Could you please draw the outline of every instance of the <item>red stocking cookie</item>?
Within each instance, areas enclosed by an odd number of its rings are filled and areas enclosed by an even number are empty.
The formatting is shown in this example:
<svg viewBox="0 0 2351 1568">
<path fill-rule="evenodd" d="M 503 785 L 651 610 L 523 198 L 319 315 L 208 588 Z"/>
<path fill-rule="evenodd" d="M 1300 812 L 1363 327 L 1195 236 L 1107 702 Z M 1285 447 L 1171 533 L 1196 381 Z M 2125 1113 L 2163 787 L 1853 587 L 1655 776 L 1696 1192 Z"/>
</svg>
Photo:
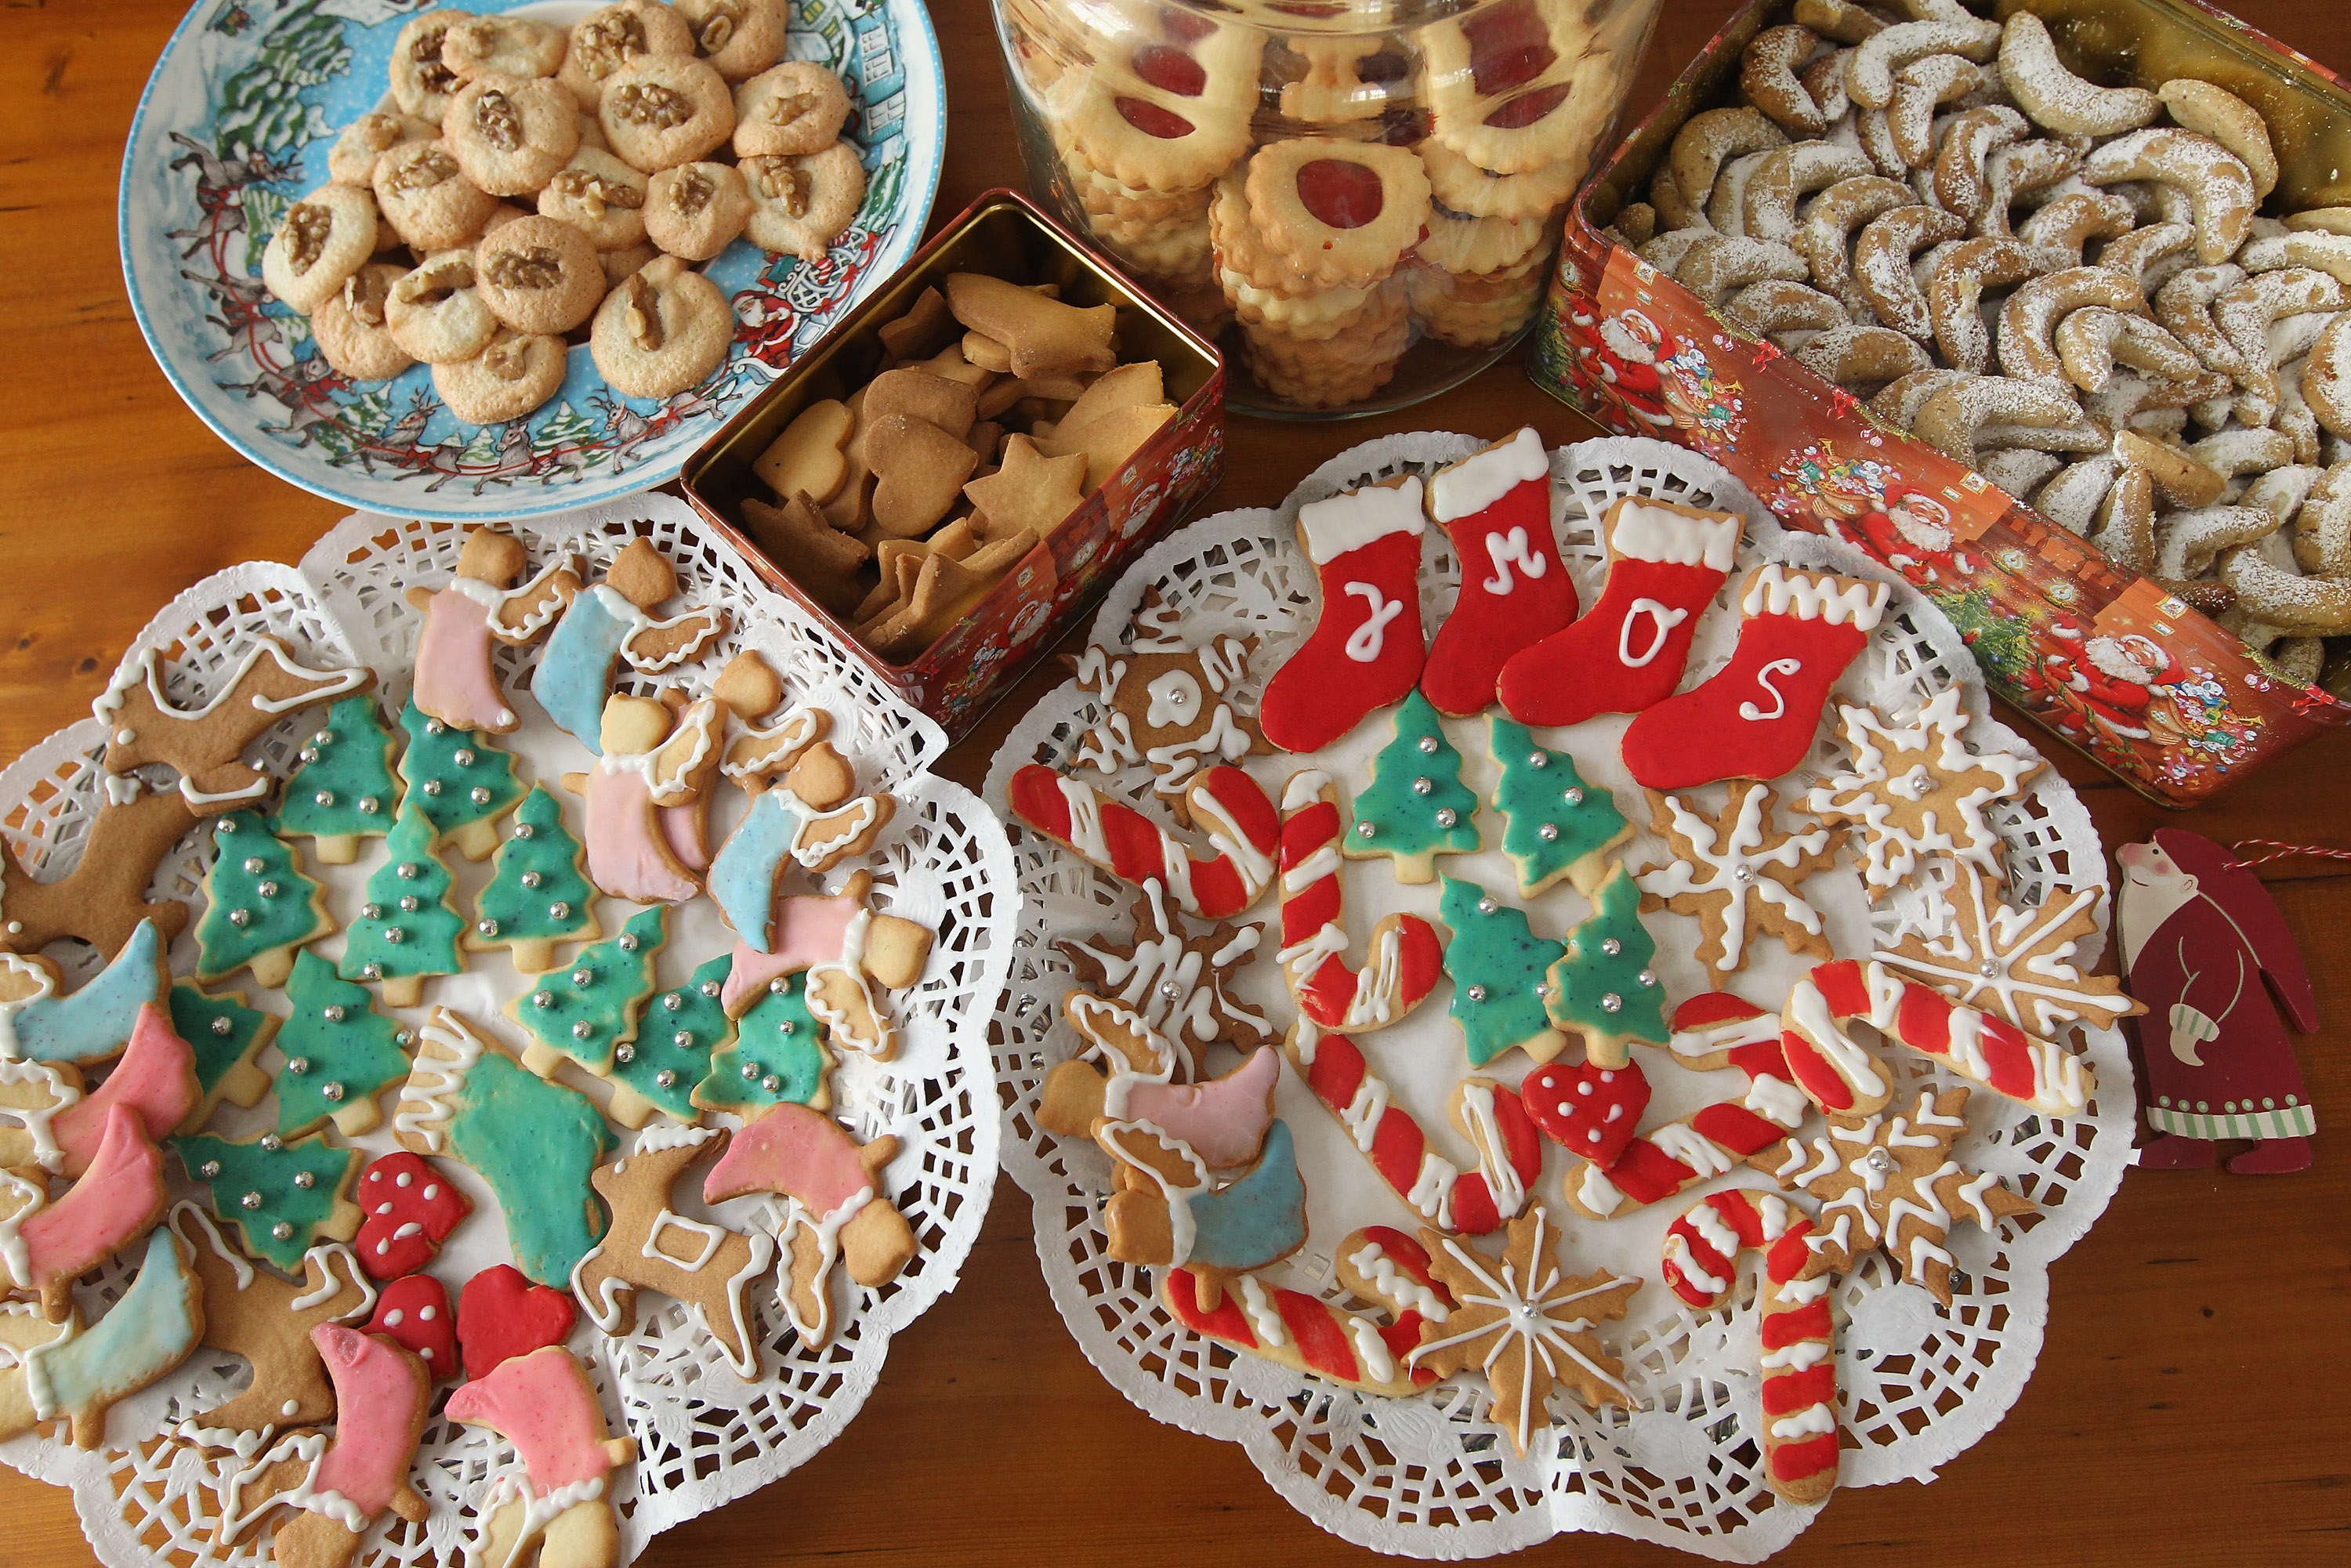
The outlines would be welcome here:
<svg viewBox="0 0 2351 1568">
<path fill-rule="evenodd" d="M 1499 695 L 1511 716 L 1529 725 L 1570 725 L 1606 713 L 1640 712 L 1669 696 L 1681 678 L 1699 616 L 1727 577 L 1736 554 L 1743 521 L 1735 514 L 1705 512 L 1642 497 L 1625 497 L 1614 504 L 1603 523 L 1609 564 L 1602 597 L 1582 619 L 1510 657 L 1499 678 Z"/>
<path fill-rule="evenodd" d="M 1646 787 L 1668 792 L 1728 779 L 1775 779 L 1796 766 L 1811 745 L 1832 686 L 1864 648 L 1884 612 L 1890 591 L 1885 583 L 1788 569 L 1773 562 L 1749 574 L 1740 597 L 1743 625 L 1729 664 L 1706 681 L 1639 714 L 1623 737 L 1622 755 L 1630 773 Z"/>
<path fill-rule="evenodd" d="M 1333 1033 L 1359 1032 L 1392 1024 L 1413 1011 L 1442 976 L 1443 944 L 1430 923 L 1414 915 L 1384 915 L 1370 932 L 1368 966 L 1361 972 L 1349 968 L 1340 875 L 1343 821 L 1335 788 L 1326 774 L 1311 768 L 1294 775 L 1285 790 L 1280 850 L 1281 947 L 1277 956 L 1302 1016 L 1316 1028 Z"/>
<path fill-rule="evenodd" d="M 1627 1124 L 1607 1122 L 1605 1105 L 1625 1103 L 1635 1119 L 1647 1096 L 1644 1079 L 1638 1104 L 1621 1081 L 1587 1067 L 1580 1074 L 1554 1064 L 1529 1076 L 1522 1087 L 1530 1113 L 1544 1130 L 1584 1160 L 1564 1175 L 1564 1195 L 1573 1208 L 1600 1220 L 1661 1200 L 1734 1168 L 1740 1161 L 1777 1145 L 1800 1125 L 1810 1105 L 1792 1082 L 1780 1044 L 1780 1019 L 1731 994 L 1717 992 L 1692 998 L 1676 1009 L 1668 1048 L 1681 1066 L 1700 1071 L 1733 1067 L 1749 1073 L 1747 1095 L 1709 1104 L 1679 1120 L 1617 1142 L 1606 1136 Z M 1596 1076 L 1603 1080 L 1587 1098 L 1584 1084 Z M 1588 1098 L 1604 1107 L 1596 1112 L 1581 1108 Z"/>
<path fill-rule="evenodd" d="M 1575 618 L 1579 598 L 1558 555 L 1551 517 L 1550 463 L 1541 439 L 1531 427 L 1437 473 L 1427 484 L 1429 511 L 1450 538 L 1461 574 L 1459 597 L 1430 648 L 1420 687 L 1438 711 L 1459 717 L 1479 714 L 1493 704 L 1501 670 L 1512 655 L 1566 627 Z"/>
<path fill-rule="evenodd" d="M 1395 1192 L 1410 1207 L 1443 1229 L 1461 1234 L 1485 1234 L 1520 1212 L 1541 1173 L 1541 1142 L 1517 1092 L 1487 1078 L 1468 1078 L 1454 1092 L 1453 1118 L 1478 1153 L 1478 1169 L 1464 1172 L 1429 1146 L 1428 1136 L 1410 1112 L 1392 1103 L 1389 1086 L 1371 1069 L 1361 1050 L 1347 1036 L 1324 1036 L 1302 1022 L 1284 1046 L 1290 1061 Z"/>
<path fill-rule="evenodd" d="M 1679 1298 L 1700 1310 L 1719 1307 L 1732 1293 L 1737 1255 L 1752 1249 L 1765 1257 L 1761 1299 L 1762 1444 L 1768 1483 L 1776 1495 L 1796 1503 L 1822 1502 L 1837 1485 L 1839 1462 L 1835 1337 L 1830 1296 L 1834 1273 L 1850 1264 L 1842 1247 L 1814 1234 L 1812 1218 L 1782 1197 L 1739 1189 L 1716 1195 L 1690 1207 L 1669 1227 L 1663 1247 L 1662 1271 L 1667 1283 Z"/>
<path fill-rule="evenodd" d="M 1086 784 L 1038 764 L 1019 768 L 1008 786 L 1008 803 L 1019 820 L 1134 886 L 1159 879 L 1178 909 L 1207 919 L 1225 919 L 1251 907 L 1273 879 L 1280 821 L 1273 802 L 1254 779 L 1238 768 L 1221 765 L 1198 774 L 1186 790 L 1188 808 L 1217 852 L 1212 860 L 1193 859 L 1169 833 L 1148 818 Z"/>
<path fill-rule="evenodd" d="M 1270 680 L 1260 704 L 1259 723 L 1267 741 L 1293 753 L 1313 752 L 1349 732 L 1373 710 L 1401 699 L 1419 680 L 1425 663 L 1418 591 L 1423 531 L 1422 485 L 1416 476 L 1301 506 L 1296 525 L 1301 548 L 1318 573 L 1324 594 L 1321 616 L 1311 637 Z"/>
<path fill-rule="evenodd" d="M 2095 1084 L 2088 1063 L 2055 1042 L 2029 1037 L 2006 1020 L 1955 1003 L 1938 990 L 1900 976 L 1881 962 L 1845 959 L 1816 967 L 1791 993 L 1782 1016 L 1782 1044 L 1793 1081 L 1825 1112 L 1865 1115 L 1882 1109 L 1893 1093 L 1891 1082 L 1871 1055 L 1844 1027 L 1860 1020 L 1909 1049 L 1943 1060 L 1956 1074 L 2057 1118 L 2081 1114 Z"/>
</svg>

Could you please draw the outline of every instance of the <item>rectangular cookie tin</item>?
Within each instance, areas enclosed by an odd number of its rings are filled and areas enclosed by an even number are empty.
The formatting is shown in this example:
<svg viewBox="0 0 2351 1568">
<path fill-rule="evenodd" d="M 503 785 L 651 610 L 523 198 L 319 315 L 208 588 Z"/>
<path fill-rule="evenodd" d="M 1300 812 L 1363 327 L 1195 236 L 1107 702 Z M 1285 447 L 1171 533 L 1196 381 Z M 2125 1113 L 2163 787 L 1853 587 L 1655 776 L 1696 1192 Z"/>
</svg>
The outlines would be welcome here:
<svg viewBox="0 0 2351 1568">
<path fill-rule="evenodd" d="M 854 308 L 686 462 L 679 476 L 683 493 L 766 581 L 798 602 L 900 695 L 958 739 L 1066 629 L 1092 608 L 1131 559 L 1175 525 L 1222 477 L 1225 371 L 1218 352 L 1018 192 L 999 188 L 984 193 Z M 957 272 L 984 272 L 1025 284 L 1057 283 L 1071 304 L 1117 306 L 1120 360 L 1157 359 L 1176 416 L 996 586 L 972 612 L 908 664 L 892 664 L 867 647 L 737 526 L 737 509 L 744 497 L 771 498 L 751 465 L 808 402 L 848 395 L 886 366 L 878 328 L 904 314 L 922 290 Z"/>
<path fill-rule="evenodd" d="M 1731 323 L 1605 233 L 1624 204 L 1638 198 L 1682 125 L 1698 110 L 1731 101 L 1746 44 L 1783 15 L 1788 0 L 1752 0 L 1728 24 L 1579 193 L 1527 364 L 1535 383 L 1615 431 L 1676 441 L 1718 460 L 1757 492 L 1786 525 L 1844 539 L 1913 583 L 1951 619 L 1970 644 L 1992 690 L 2152 800 L 2177 809 L 2201 803 L 2268 760 L 2351 720 L 2351 704 L 2289 679 L 2221 626 L 2144 578 L 2119 570 L 2086 542 L 1906 432 L 1876 421 L 1853 394 L 1823 381 L 1771 342 Z M 2351 89 L 2326 69 L 2197 0 L 2031 0 L 2074 68 L 2103 82 L 2154 86 L 2179 75 L 2211 80 L 2252 102 L 2270 120 L 2283 168 L 2279 194 L 2294 207 L 2351 203 Z M 1938 504 L 1949 519 L 1947 538 L 1905 537 L 1886 515 L 1917 497 Z M 1993 14 L 2004 19 L 2027 0 L 2001 0 Z"/>
</svg>

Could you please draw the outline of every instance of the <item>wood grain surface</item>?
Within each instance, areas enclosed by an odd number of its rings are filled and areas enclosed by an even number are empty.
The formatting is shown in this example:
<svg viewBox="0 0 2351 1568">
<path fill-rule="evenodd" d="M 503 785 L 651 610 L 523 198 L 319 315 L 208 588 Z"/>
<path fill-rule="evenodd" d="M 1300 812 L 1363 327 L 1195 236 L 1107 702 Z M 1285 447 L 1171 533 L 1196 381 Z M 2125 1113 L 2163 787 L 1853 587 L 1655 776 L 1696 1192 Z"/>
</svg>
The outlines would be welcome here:
<svg viewBox="0 0 2351 1568">
<path fill-rule="evenodd" d="M 2351 880 L 2305 861 L 2265 873 L 2307 954 L 2326 1027 L 2300 1046 L 2321 1124 L 2315 1170 L 2290 1177 L 2132 1172 L 2103 1221 L 2053 1270 L 2048 1330 L 2038 1373 L 2007 1418 L 1934 1483 L 1841 1492 L 1783 1562 L 1938 1565 L 2342 1563 L 2351 1559 Z M 117 258 L 115 205 L 120 152 L 141 85 L 182 11 L 169 0 L 12 0 L 0 13 L 0 758 L 85 714 L 129 640 L 161 605 L 204 573 L 247 558 L 292 561 L 342 510 L 247 465 L 183 406 L 148 354 L 131 317 Z M 1006 1180 L 959 1288 L 895 1342 L 879 1386 L 852 1427 L 814 1462 L 758 1495 L 656 1539 L 643 1568 L 783 1563 L 1308 1564 L 1366 1555 L 1323 1534 L 1271 1493 L 1238 1448 L 1155 1423 L 1099 1377 L 1067 1335 L 1040 1281 L 1025 1196 Z M 1200 510 L 1270 503 L 1340 448 L 1386 432 L 1432 427 L 1496 435 L 1530 421 L 1553 444 L 1596 433 L 1506 363 L 1417 411 L 1357 424 L 1234 423 L 1226 481 Z M 2173 820 L 2223 841 L 2252 835 L 2351 844 L 2342 801 L 2351 737 L 2313 746 L 2189 818 L 2169 818 L 2053 745 L 2113 846 Z M 1021 181 L 986 0 L 936 0 L 954 122 L 935 214 L 954 214 L 982 189 Z M 67 1494 L 0 1469 L 0 1564 L 60 1568 L 91 1561 Z M 2241 0 L 2246 19 L 2333 68 L 2351 73 L 2351 35 L 2340 0 Z M 1730 0 L 1668 0 L 1632 107 L 1649 102 L 1728 15 Z M 1003 729 L 1058 676 L 1037 674 L 1007 699 L 942 770 L 976 786 Z M 1575 1535 L 1521 1559 L 1588 1567 L 1674 1561 L 1663 1547 Z"/>
</svg>

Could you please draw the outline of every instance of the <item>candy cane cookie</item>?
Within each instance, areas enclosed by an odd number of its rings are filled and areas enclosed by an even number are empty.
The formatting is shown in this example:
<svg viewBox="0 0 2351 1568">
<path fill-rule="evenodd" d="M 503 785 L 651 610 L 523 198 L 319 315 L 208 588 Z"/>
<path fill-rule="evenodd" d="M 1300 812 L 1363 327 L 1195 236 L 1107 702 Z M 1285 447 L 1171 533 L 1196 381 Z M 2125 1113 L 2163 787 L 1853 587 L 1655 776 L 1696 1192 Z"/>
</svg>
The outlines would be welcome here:
<svg viewBox="0 0 2351 1568">
<path fill-rule="evenodd" d="M 1664 1280 L 1681 1300 L 1701 1310 L 1722 1306 L 1733 1291 L 1738 1254 L 1751 1248 L 1763 1255 L 1761 1304 L 1762 1443 L 1768 1484 L 1776 1495 L 1801 1505 L 1823 1502 L 1837 1485 L 1839 1465 L 1835 1332 L 1830 1295 L 1834 1273 L 1850 1263 L 1839 1243 L 1814 1231 L 1811 1216 L 1777 1195 L 1734 1189 L 1711 1196 L 1690 1207 L 1669 1226 L 1662 1248 Z"/>
<path fill-rule="evenodd" d="M 1262 786 L 1238 768 L 1223 765 L 1200 771 L 1186 789 L 1186 801 L 1195 821 L 1205 826 L 1215 857 L 1195 860 L 1171 834 L 1142 813 L 1088 785 L 1040 764 L 1018 769 L 1008 787 L 1008 800 L 1019 821 L 1133 886 L 1158 878 L 1178 909 L 1208 919 L 1225 919 L 1250 908 L 1273 880 L 1280 816 Z"/>
<path fill-rule="evenodd" d="M 1434 1225 L 1454 1233 L 1475 1236 L 1489 1232 L 1522 1210 L 1541 1173 L 1542 1143 L 1517 1092 L 1487 1078 L 1468 1078 L 1454 1092 L 1452 1120 L 1476 1150 L 1479 1168 L 1465 1172 L 1432 1149 L 1426 1133 L 1413 1114 L 1392 1103 L 1390 1088 L 1371 1068 L 1354 1041 L 1343 1035 L 1323 1035 L 1303 1019 L 1283 1045 L 1287 1056 L 1398 1197 Z"/>
<path fill-rule="evenodd" d="M 1309 768 L 1294 775 L 1284 791 L 1279 851 L 1281 950 L 1276 955 L 1301 1015 L 1318 1029 L 1332 1034 L 1375 1030 L 1401 1019 L 1428 996 L 1442 975 L 1443 943 L 1428 921 L 1408 913 L 1384 915 L 1370 932 L 1368 963 L 1360 972 L 1346 966 L 1347 937 L 1340 875 L 1343 821 L 1335 786 L 1326 773 Z"/>
<path fill-rule="evenodd" d="M 1798 1128 L 1811 1106 L 1792 1080 L 1781 1045 L 1782 1019 L 1727 992 L 1693 997 L 1676 1009 L 1668 1048 L 1678 1065 L 1698 1072 L 1733 1066 L 1750 1074 L 1747 1095 L 1709 1104 L 1677 1121 L 1629 1138 L 1597 1120 L 1588 1103 L 1597 1094 L 1604 1119 L 1613 1084 L 1589 1082 L 1594 1070 L 1549 1065 L 1529 1074 L 1520 1090 L 1535 1124 L 1583 1158 L 1564 1175 L 1564 1195 L 1571 1207 L 1591 1218 L 1603 1219 L 1657 1202 L 1733 1169 L 1753 1154 L 1775 1146 Z M 1638 1102 L 1648 1098 L 1644 1082 Z"/>
<path fill-rule="evenodd" d="M 1351 1294 L 1385 1308 L 1391 1319 L 1385 1325 L 1310 1294 L 1268 1285 L 1252 1273 L 1235 1277 L 1215 1311 L 1201 1310 L 1195 1282 L 1183 1268 L 1161 1270 L 1160 1298 L 1179 1323 L 1194 1332 L 1269 1361 L 1314 1374 L 1326 1380 L 1391 1396 L 1409 1396 L 1438 1380 L 1434 1368 L 1411 1366 L 1407 1358 L 1419 1343 L 1424 1323 L 1443 1323 L 1451 1313 L 1451 1297 L 1430 1274 L 1426 1251 L 1413 1238 L 1387 1227 L 1369 1227 L 1348 1235 L 1338 1250 L 1338 1280 Z"/>
<path fill-rule="evenodd" d="M 1846 1032 L 1845 1024 L 1863 1021 L 1902 1046 L 1942 1061 L 1959 1076 L 2052 1116 L 2081 1115 L 2095 1083 L 2088 1063 L 2053 1041 L 2032 1038 L 2003 1019 L 1959 1004 L 1925 985 L 1906 978 L 1878 961 L 1844 959 L 1816 967 L 1792 992 L 1782 1014 L 1782 1047 L 1792 1081 L 1823 1111 L 1867 1116 L 1882 1109 L 1892 1096 L 1892 1084 L 1868 1051 Z"/>
</svg>

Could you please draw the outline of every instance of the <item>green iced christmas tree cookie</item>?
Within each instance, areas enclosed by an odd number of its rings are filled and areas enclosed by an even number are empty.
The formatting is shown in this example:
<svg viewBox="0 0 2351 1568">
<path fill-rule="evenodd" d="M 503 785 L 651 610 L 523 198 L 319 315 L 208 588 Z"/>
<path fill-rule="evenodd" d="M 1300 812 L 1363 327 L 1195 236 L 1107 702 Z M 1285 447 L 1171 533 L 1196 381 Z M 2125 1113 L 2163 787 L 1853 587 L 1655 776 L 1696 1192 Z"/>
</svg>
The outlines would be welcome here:
<svg viewBox="0 0 2351 1568">
<path fill-rule="evenodd" d="M 469 861 L 487 859 L 498 844 L 496 822 L 515 807 L 526 792 L 515 775 L 515 758 L 492 744 L 486 736 L 453 727 L 421 712 L 412 699 L 403 708 L 400 722 L 410 738 L 398 769 L 407 787 L 406 804 L 422 811 L 434 831 L 435 846 L 446 836 Z"/>
<path fill-rule="evenodd" d="M 281 1137 L 293 1138 L 313 1130 L 329 1118 L 347 1137 L 367 1133 L 381 1122 L 376 1094 L 408 1077 L 412 1064 L 405 1049 L 407 1030 L 373 1010 L 371 995 L 362 987 L 340 978 L 328 962 L 305 951 L 298 960 L 287 991 L 293 1012 L 278 1034 L 278 1046 L 287 1064 L 276 1079 Z"/>
<path fill-rule="evenodd" d="M 360 838 L 387 835 L 396 817 L 403 791 L 392 765 L 398 747 L 383 724 L 375 696 L 371 694 L 347 698 L 330 706 L 324 724 L 299 750 L 300 763 L 288 779 L 273 826 L 280 835 L 312 837 L 315 855 L 322 864 L 348 864 L 356 860 Z"/>
<path fill-rule="evenodd" d="M 833 1061 L 821 1027 L 806 1004 L 805 974 L 796 973 L 771 982 L 765 994 L 737 1020 L 736 1040 L 712 1055 L 707 1074 L 694 1091 L 694 1103 L 706 1110 L 733 1112 L 749 1121 L 777 1104 L 793 1102 L 819 1111 L 830 1109 L 829 1074 Z"/>
<path fill-rule="evenodd" d="M 1593 897 L 1594 913 L 1569 934 L 1562 956 L 1550 968 L 1549 1016 L 1558 1027 L 1582 1034 L 1591 1063 L 1607 1069 L 1625 1066 L 1628 1040 L 1663 1046 L 1669 1040 L 1665 990 L 1651 967 L 1656 945 L 1638 917 L 1641 892 L 1621 862 L 1614 867 Z"/>
<path fill-rule="evenodd" d="M 189 982 L 174 984 L 168 998 L 174 1032 L 190 1045 L 200 1092 L 199 1101 L 176 1131 L 184 1134 L 202 1130 L 223 1100 L 244 1108 L 256 1104 L 270 1087 L 269 1075 L 254 1062 L 256 1055 L 276 1033 L 281 1021 L 273 1014 L 246 1006 L 242 991 L 211 997 Z"/>
<path fill-rule="evenodd" d="M 616 1048 L 608 1077 L 614 1090 L 607 1113 L 622 1126 L 640 1127 L 655 1110 L 686 1123 L 699 1120 L 695 1089 L 709 1070 L 713 1053 L 732 1040 L 736 1030 L 721 1001 L 724 982 L 732 966 L 732 954 L 722 954 L 695 970 L 688 982 L 658 997 L 645 1009 L 633 1041 Z"/>
<path fill-rule="evenodd" d="M 412 796 L 402 810 L 388 840 L 389 859 L 369 877 L 360 918 L 350 925 L 338 972 L 344 979 L 381 982 L 383 1002 L 394 1008 L 415 1005 L 424 977 L 455 974 L 463 968 L 456 944 L 465 924 L 450 901 L 452 876 L 434 855 L 434 830 Z"/>
<path fill-rule="evenodd" d="M 305 1250 L 327 1240 L 350 1240 L 364 1217 L 347 1194 L 361 1161 L 360 1150 L 330 1146 L 321 1135 L 289 1143 L 272 1133 L 250 1140 L 234 1141 L 205 1134 L 174 1139 L 175 1147 L 190 1175 L 209 1186 L 214 1215 L 240 1229 L 246 1250 L 299 1278 Z"/>
<path fill-rule="evenodd" d="M 1504 904 L 1473 882 L 1444 877 L 1439 916 L 1453 933 L 1445 951 L 1444 967 L 1457 987 L 1450 1011 L 1465 1032 L 1470 1067 L 1478 1070 L 1516 1047 L 1538 1062 L 1549 1062 L 1565 1045 L 1564 1038 L 1552 1028 L 1546 1006 L 1551 970 L 1566 951 L 1562 944 L 1534 936 L 1524 910 Z"/>
<path fill-rule="evenodd" d="M 653 905 L 632 917 L 616 936 L 579 951 L 569 967 L 537 976 L 506 1006 L 506 1013 L 532 1035 L 533 1042 L 521 1055 L 522 1065 L 542 1078 L 551 1077 L 567 1059 L 600 1077 L 611 1074 L 617 1049 L 635 1039 L 638 1013 L 655 988 L 653 957 L 664 943 L 666 905 Z"/>
<path fill-rule="evenodd" d="M 592 940 L 601 934 L 595 905 L 597 892 L 585 875 L 582 847 L 565 829 L 560 802 L 542 786 L 534 786 L 517 810 L 514 832 L 498 846 L 493 876 L 477 899 L 475 923 L 463 942 L 469 951 L 509 947 L 518 973 L 532 974 L 554 968 L 557 943 Z"/>
<path fill-rule="evenodd" d="M 1521 897 L 1531 898 L 1564 877 L 1587 898 L 1606 876 L 1611 852 L 1629 840 L 1635 832 L 1604 788 L 1585 786 L 1570 756 L 1540 747 L 1528 727 L 1498 716 L 1490 720 L 1489 748 L 1500 770 L 1492 804 L 1506 819 L 1501 847 L 1517 867 Z"/>
<path fill-rule="evenodd" d="M 281 988 L 291 970 L 296 950 L 336 929 L 323 904 L 319 884 L 302 873 L 296 851 L 273 834 L 257 812 L 238 810 L 221 817 L 214 830 L 215 856 L 204 880 L 208 906 L 197 927 L 197 980 L 209 985 L 248 967 L 259 986 Z"/>
<path fill-rule="evenodd" d="M 1478 800 L 1460 780 L 1461 755 L 1447 741 L 1437 709 L 1416 689 L 1395 709 L 1396 737 L 1373 758 L 1371 784 L 1355 797 L 1353 829 L 1343 839 L 1342 849 L 1349 858 L 1366 859 L 1392 855 L 1398 882 L 1422 884 L 1433 879 L 1435 856 L 1476 852 L 1480 846 L 1480 834 L 1474 820 Z"/>
</svg>

